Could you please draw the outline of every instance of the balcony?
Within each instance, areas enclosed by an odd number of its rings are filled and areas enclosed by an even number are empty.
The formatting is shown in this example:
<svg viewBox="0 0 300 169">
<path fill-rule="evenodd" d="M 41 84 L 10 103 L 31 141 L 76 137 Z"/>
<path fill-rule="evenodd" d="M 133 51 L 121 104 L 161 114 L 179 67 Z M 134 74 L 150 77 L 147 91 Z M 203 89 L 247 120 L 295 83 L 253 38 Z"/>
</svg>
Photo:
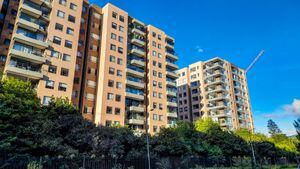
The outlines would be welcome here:
<svg viewBox="0 0 300 169">
<path fill-rule="evenodd" d="M 146 85 L 142 82 L 135 81 L 127 79 L 126 80 L 126 85 L 129 86 L 139 89 L 143 89 L 145 86 Z"/>
<path fill-rule="evenodd" d="M 225 92 L 226 90 L 226 88 L 221 86 L 219 86 L 212 88 L 208 88 L 207 91 L 207 93 L 212 93 L 221 92 Z"/>
<path fill-rule="evenodd" d="M 218 95 L 206 98 L 209 100 L 207 101 L 215 101 L 228 99 L 229 98 L 225 95 L 222 94 Z"/>
<path fill-rule="evenodd" d="M 25 69 L 11 65 L 7 65 L 6 69 L 6 73 L 8 74 L 12 74 L 20 76 L 25 77 L 36 80 L 38 80 L 42 78 L 43 78 L 43 74 L 41 72 L 37 71 L 29 70 L 30 69 Z"/>
<path fill-rule="evenodd" d="M 146 43 L 140 39 L 133 37 L 132 41 L 131 39 L 131 43 L 132 43 L 141 47 L 145 46 Z"/>
<path fill-rule="evenodd" d="M 173 69 L 178 69 L 179 68 L 178 65 L 175 64 L 167 61 L 166 63 L 168 63 L 165 65 Z"/>
<path fill-rule="evenodd" d="M 33 5 L 29 3 L 23 3 L 21 6 L 20 10 L 22 11 L 20 12 L 23 12 L 36 18 L 40 18 L 38 17 L 42 16 L 42 11 Z"/>
<path fill-rule="evenodd" d="M 224 103 L 220 103 L 218 104 L 212 105 L 208 105 L 208 109 L 210 110 L 221 109 L 225 109 L 227 107 Z"/>
<path fill-rule="evenodd" d="M 126 73 L 131 75 L 134 76 L 138 77 L 143 78 L 145 74 L 143 71 L 143 73 L 129 68 L 126 68 Z"/>
<path fill-rule="evenodd" d="M 13 38 L 15 41 L 25 44 L 41 49 L 45 49 L 49 46 L 48 43 L 44 42 L 44 41 L 33 38 L 20 34 L 18 34 L 16 33 Z"/>
<path fill-rule="evenodd" d="M 145 36 L 146 34 L 146 33 L 137 28 L 133 28 L 132 31 L 134 33 L 136 33 L 140 35 Z"/>
<path fill-rule="evenodd" d="M 28 21 L 22 18 L 19 18 L 17 21 L 18 26 L 23 27 L 21 28 L 25 28 L 27 29 L 35 32 L 40 29 L 40 26 L 37 24 L 33 22 Z"/>
<path fill-rule="evenodd" d="M 173 102 L 167 101 L 167 106 L 176 107 L 177 107 L 177 102 Z"/>
<path fill-rule="evenodd" d="M 167 90 L 166 94 L 167 92 L 167 95 L 171 96 L 176 97 L 177 93 L 174 91 Z"/>
<path fill-rule="evenodd" d="M 43 5 L 48 8 L 51 9 L 52 7 L 50 0 L 30 0 L 33 2 L 41 6 L 42 5 Z"/>
<path fill-rule="evenodd" d="M 178 75 L 176 73 L 169 71 L 167 71 L 166 74 L 168 77 L 174 78 L 178 78 Z"/>
<path fill-rule="evenodd" d="M 166 46 L 165 47 L 169 49 L 173 49 L 172 50 L 174 49 L 174 45 L 170 44 L 171 43 L 166 43 Z"/>
<path fill-rule="evenodd" d="M 134 112 L 141 113 L 145 111 L 145 108 L 142 106 L 130 106 L 129 109 L 130 112 Z"/>
<path fill-rule="evenodd" d="M 146 52 L 139 49 L 133 48 L 135 49 L 131 49 L 130 51 L 131 53 L 141 57 L 144 57 L 146 54 Z"/>
<path fill-rule="evenodd" d="M 176 87 L 176 82 L 168 81 L 166 81 L 166 83 L 167 85 L 172 87 Z"/>
<path fill-rule="evenodd" d="M 15 57 L 18 58 L 32 62 L 38 64 L 42 64 L 46 62 L 46 58 L 41 55 L 42 54 L 34 51 L 22 51 L 14 49 L 11 49 L 10 51 L 10 55 Z"/>
<path fill-rule="evenodd" d="M 129 124 L 136 125 L 144 125 L 145 122 L 143 117 L 137 117 L 139 118 L 134 117 L 130 117 L 128 121 Z"/>
<path fill-rule="evenodd" d="M 134 100 L 143 101 L 145 99 L 144 96 L 145 95 L 136 94 L 128 92 L 126 92 L 126 97 Z"/>
<path fill-rule="evenodd" d="M 225 72 L 220 70 L 220 69 L 216 70 L 211 73 L 208 73 L 208 72 L 205 74 L 206 78 L 214 77 L 223 76 L 225 75 Z"/>
<path fill-rule="evenodd" d="M 145 62 L 140 60 L 134 59 L 133 58 L 130 62 L 130 64 L 131 64 L 138 67 L 145 67 Z"/>
<path fill-rule="evenodd" d="M 175 118 L 179 117 L 177 115 L 177 113 L 174 113 L 168 112 L 167 115 L 167 117 Z"/>
<path fill-rule="evenodd" d="M 216 62 L 212 64 L 210 63 L 205 64 L 205 70 L 215 69 L 224 68 L 224 64 L 221 62 Z"/>
<path fill-rule="evenodd" d="M 175 60 L 178 60 L 178 56 L 177 56 L 174 54 L 166 51 L 166 57 L 168 57 Z"/>
<path fill-rule="evenodd" d="M 205 83 L 205 84 L 210 85 L 223 84 L 225 83 L 225 79 L 219 78 L 217 78 L 213 80 L 207 80 Z"/>
</svg>

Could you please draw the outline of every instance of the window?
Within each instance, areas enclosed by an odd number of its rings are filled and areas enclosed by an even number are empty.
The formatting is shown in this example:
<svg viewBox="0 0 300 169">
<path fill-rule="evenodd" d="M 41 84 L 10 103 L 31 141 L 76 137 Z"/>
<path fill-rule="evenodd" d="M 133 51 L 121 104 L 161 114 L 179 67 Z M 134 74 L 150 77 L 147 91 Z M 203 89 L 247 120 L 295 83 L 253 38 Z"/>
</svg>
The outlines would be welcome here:
<svg viewBox="0 0 300 169">
<path fill-rule="evenodd" d="M 110 120 L 106 120 L 106 127 L 108 127 L 112 126 L 112 121 Z M 110 112 L 110 114 L 111 114 L 111 113 Z"/>
<path fill-rule="evenodd" d="M 51 102 L 51 97 L 47 96 L 44 96 L 43 99 L 43 105 L 49 105 L 50 100 Z"/>
<path fill-rule="evenodd" d="M 61 38 L 60 38 L 56 36 L 54 36 L 53 39 L 53 43 L 58 44 L 56 45 L 61 45 Z"/>
<path fill-rule="evenodd" d="M 123 15 L 122 17 L 120 14 L 119 19 L 121 22 L 124 22 L 125 19 Z"/>
<path fill-rule="evenodd" d="M 110 55 L 110 62 L 113 62 L 114 64 L 115 60 L 115 56 Z"/>
<path fill-rule="evenodd" d="M 163 115 L 159 115 L 159 121 L 163 121 Z"/>
<path fill-rule="evenodd" d="M 50 80 L 47 80 L 45 86 L 45 88 L 52 89 L 54 89 L 54 81 Z"/>
<path fill-rule="evenodd" d="M 153 92 L 153 97 L 157 97 L 157 92 Z"/>
<path fill-rule="evenodd" d="M 72 42 L 68 40 L 65 40 L 65 47 L 70 48 L 71 50 L 72 46 Z"/>
<path fill-rule="evenodd" d="M 162 99 L 162 93 L 158 93 L 158 98 Z"/>
<path fill-rule="evenodd" d="M 153 66 L 156 66 L 156 63 L 158 62 L 154 61 L 153 62 Z"/>
<path fill-rule="evenodd" d="M 10 39 L 6 39 L 5 38 L 4 43 L 6 46 L 10 45 L 10 41 L 12 41 Z"/>
<path fill-rule="evenodd" d="M 158 82 L 158 87 L 161 88 L 162 88 L 162 82 Z"/>
<path fill-rule="evenodd" d="M 61 75 L 64 76 L 68 76 L 69 70 L 65 68 L 61 68 Z"/>
<path fill-rule="evenodd" d="M 152 41 L 152 46 L 156 47 L 156 42 L 154 41 Z"/>
<path fill-rule="evenodd" d="M 120 115 L 121 111 L 120 108 L 115 108 L 115 115 Z"/>
<path fill-rule="evenodd" d="M 157 103 L 153 102 L 153 109 L 156 109 L 157 107 Z"/>
<path fill-rule="evenodd" d="M 124 38 L 121 36 L 119 36 L 118 39 L 119 42 L 122 43 L 124 42 Z"/>
<path fill-rule="evenodd" d="M 65 13 L 59 10 L 57 12 L 57 16 L 63 19 L 65 17 Z"/>
<path fill-rule="evenodd" d="M 13 24 L 9 23 L 8 23 L 7 27 L 9 30 L 13 30 L 14 26 Z"/>
<path fill-rule="evenodd" d="M 113 93 L 108 93 L 107 96 L 107 100 L 113 100 Z"/>
<path fill-rule="evenodd" d="M 114 75 L 115 71 L 115 69 L 110 67 L 109 70 L 109 74 Z"/>
<path fill-rule="evenodd" d="M 153 79 L 153 87 L 156 87 L 157 85 L 157 81 L 154 81 Z"/>
<path fill-rule="evenodd" d="M 71 61 L 71 56 L 67 54 L 63 54 L 62 60 L 65 61 Z"/>
<path fill-rule="evenodd" d="M 111 39 L 112 39 L 116 40 L 117 36 L 116 34 L 112 33 L 111 34 Z"/>
<path fill-rule="evenodd" d="M 121 95 L 116 95 L 115 101 L 120 102 L 121 100 Z"/>
<path fill-rule="evenodd" d="M 66 91 L 67 89 L 67 84 L 63 83 L 59 83 L 58 90 L 61 91 Z"/>
<path fill-rule="evenodd" d="M 161 44 L 158 44 L 158 49 L 161 49 Z"/>
<path fill-rule="evenodd" d="M 158 53 L 158 58 L 162 58 L 162 54 L 160 53 Z"/>
<path fill-rule="evenodd" d="M 158 127 L 157 126 L 153 126 L 153 132 L 156 133 L 158 132 Z"/>
<path fill-rule="evenodd" d="M 122 47 L 118 47 L 118 53 L 123 54 L 123 48 Z"/>
<path fill-rule="evenodd" d="M 158 120 L 158 115 L 157 114 L 153 114 L 153 120 Z"/>
<path fill-rule="evenodd" d="M 159 79 L 160 78 L 162 78 L 162 73 L 160 71 L 158 74 Z"/>
<path fill-rule="evenodd" d="M 57 66 L 49 65 L 48 70 L 48 72 L 53 73 L 55 74 L 57 70 Z"/>
<path fill-rule="evenodd" d="M 152 32 L 152 37 L 156 37 L 156 33 L 154 32 Z"/>
<path fill-rule="evenodd" d="M 163 110 L 163 106 L 160 102 L 159 107 L 160 108 L 158 109 Z"/>
<path fill-rule="evenodd" d="M 123 59 L 119 58 L 117 60 L 117 64 L 122 65 L 123 63 Z"/>
<path fill-rule="evenodd" d="M 122 83 L 121 82 L 117 82 L 116 84 L 116 88 L 121 89 L 122 87 Z"/>
<path fill-rule="evenodd" d="M 152 51 L 152 56 L 156 56 L 156 51 Z"/>
<path fill-rule="evenodd" d="M 63 31 L 63 25 L 62 25 L 58 23 L 56 23 L 55 26 L 55 30 Z"/>
<path fill-rule="evenodd" d="M 106 112 L 108 114 L 112 114 L 112 107 L 108 106 L 107 105 Z"/>
<path fill-rule="evenodd" d="M 153 70 L 153 76 L 157 76 L 157 71 Z"/>
<path fill-rule="evenodd" d="M 119 26 L 119 30 L 120 32 L 124 32 L 124 27 L 123 26 Z"/>
<path fill-rule="evenodd" d="M 116 45 L 112 44 L 110 46 L 110 50 L 116 51 Z"/>
<path fill-rule="evenodd" d="M 70 9 L 74 10 L 75 12 L 77 9 L 77 5 L 73 4 L 75 3 L 70 3 Z"/>
<path fill-rule="evenodd" d="M 73 22 L 71 23 L 75 23 L 75 19 L 76 20 L 74 16 L 70 15 L 68 17 L 68 21 Z"/>
<path fill-rule="evenodd" d="M 158 67 L 161 68 L 162 68 L 162 63 L 158 62 Z"/>
<path fill-rule="evenodd" d="M 109 88 L 110 87 L 114 87 L 114 81 L 113 80 L 109 80 L 108 83 Z"/>
<path fill-rule="evenodd" d="M 112 16 L 113 18 L 117 18 L 117 14 L 118 15 L 116 12 L 112 12 Z"/>
<path fill-rule="evenodd" d="M 117 76 L 122 77 L 122 71 L 121 70 L 117 70 Z"/>
<path fill-rule="evenodd" d="M 113 22 L 112 23 L 112 27 L 113 29 L 117 29 L 117 24 Z"/>
<path fill-rule="evenodd" d="M 66 0 L 59 0 L 59 4 L 66 6 L 67 2 Z"/>
<path fill-rule="evenodd" d="M 74 35 L 74 29 L 68 27 L 66 32 L 68 33 L 66 34 L 73 35 Z"/>
<path fill-rule="evenodd" d="M 159 36 L 158 34 L 158 39 L 161 40 L 162 39 L 160 34 Z"/>
<path fill-rule="evenodd" d="M 75 85 L 76 84 L 79 84 L 80 80 L 80 78 L 76 77 L 75 77 L 73 81 Z"/>
<path fill-rule="evenodd" d="M 60 53 L 56 51 L 52 50 L 50 56 L 56 58 L 60 58 Z"/>
</svg>

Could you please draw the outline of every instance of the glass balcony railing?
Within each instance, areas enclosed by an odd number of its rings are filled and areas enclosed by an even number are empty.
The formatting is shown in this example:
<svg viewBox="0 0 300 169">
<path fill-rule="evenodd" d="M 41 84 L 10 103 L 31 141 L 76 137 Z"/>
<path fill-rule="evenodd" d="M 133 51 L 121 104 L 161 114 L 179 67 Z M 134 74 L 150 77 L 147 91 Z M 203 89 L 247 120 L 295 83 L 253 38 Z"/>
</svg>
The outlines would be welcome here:
<svg viewBox="0 0 300 169">
<path fill-rule="evenodd" d="M 133 55 L 129 55 L 128 58 L 129 61 L 134 60 L 136 60 L 144 62 L 145 60 L 143 58 Z"/>
<path fill-rule="evenodd" d="M 28 47 L 30 46 L 23 45 L 16 43 L 15 43 L 13 47 L 14 50 L 15 48 L 15 50 L 30 54 L 32 54 L 38 56 L 43 57 L 43 52 L 39 50 L 34 49 L 33 47 Z"/>
<path fill-rule="evenodd" d="M 24 61 L 16 59 L 11 59 L 9 65 L 13 67 L 19 68 L 25 70 L 33 71 L 37 72 L 41 72 L 41 66 L 39 65 L 33 65 L 29 62 Z"/>
<path fill-rule="evenodd" d="M 126 90 L 126 92 L 139 95 L 144 95 L 144 92 L 140 90 L 131 88 L 129 87 L 127 87 Z"/>
<path fill-rule="evenodd" d="M 127 69 L 128 68 L 135 71 L 142 73 L 146 72 L 144 70 L 144 69 L 131 65 L 127 65 Z"/>
<path fill-rule="evenodd" d="M 143 80 L 141 79 L 129 76 L 127 76 L 126 79 L 134 82 L 143 83 Z"/>
<path fill-rule="evenodd" d="M 45 30 L 46 30 L 46 25 L 38 21 L 40 20 L 33 18 L 26 14 L 22 13 L 21 12 L 20 19 L 23 19 L 29 22 L 35 23 L 35 24 L 39 25 L 40 29 Z"/>
<path fill-rule="evenodd" d="M 22 28 L 18 28 L 17 30 L 17 34 L 19 34 L 33 39 L 41 41 L 45 41 L 45 36 L 42 34 L 37 33 L 28 31 Z"/>
<path fill-rule="evenodd" d="M 132 45 L 131 48 L 131 50 L 134 49 L 138 50 L 142 52 L 145 52 L 145 49 L 141 47 L 134 45 Z"/>
</svg>

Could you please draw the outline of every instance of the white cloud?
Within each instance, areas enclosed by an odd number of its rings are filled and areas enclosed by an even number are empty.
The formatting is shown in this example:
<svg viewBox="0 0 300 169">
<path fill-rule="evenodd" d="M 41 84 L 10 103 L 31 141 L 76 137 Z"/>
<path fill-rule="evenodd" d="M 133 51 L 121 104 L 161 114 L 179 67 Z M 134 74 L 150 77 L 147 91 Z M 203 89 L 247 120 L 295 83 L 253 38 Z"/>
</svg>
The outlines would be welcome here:
<svg viewBox="0 0 300 169">
<path fill-rule="evenodd" d="M 284 105 L 277 109 L 273 112 L 265 114 L 263 114 L 264 117 L 271 118 L 282 118 L 288 116 L 293 116 L 300 117 L 300 101 L 299 99 L 295 99 L 294 98 L 293 103 L 286 105 Z"/>
<path fill-rule="evenodd" d="M 196 46 L 196 48 L 197 52 L 202 53 L 204 52 L 204 49 L 199 46 Z"/>
</svg>

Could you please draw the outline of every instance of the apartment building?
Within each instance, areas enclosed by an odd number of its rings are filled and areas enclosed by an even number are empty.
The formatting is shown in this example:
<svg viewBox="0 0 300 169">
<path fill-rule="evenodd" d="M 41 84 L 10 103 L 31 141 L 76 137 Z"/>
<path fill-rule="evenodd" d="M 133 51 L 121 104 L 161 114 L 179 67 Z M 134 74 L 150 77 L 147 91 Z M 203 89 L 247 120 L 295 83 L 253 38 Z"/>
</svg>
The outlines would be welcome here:
<svg viewBox="0 0 300 169">
<path fill-rule="evenodd" d="M 192 122 L 200 118 L 209 117 L 218 122 L 222 128 L 232 130 L 240 128 L 246 128 L 253 131 L 253 121 L 248 90 L 246 76 L 244 70 L 223 59 L 217 57 L 204 62 L 197 62 L 177 71 L 179 77 L 177 80 L 178 113 L 179 119 Z"/>
<path fill-rule="evenodd" d="M 175 40 L 162 30 L 151 25 L 147 25 L 131 16 L 125 11 L 111 4 L 107 4 L 103 8 L 96 5 L 92 5 L 86 0 L 81 1 L 69 0 L 5 0 L 1 2 L 0 27 L 0 71 L 7 76 L 11 76 L 30 81 L 35 86 L 42 103 L 47 104 L 52 97 L 68 97 L 74 105 L 78 106 L 84 117 L 100 125 L 127 125 L 138 132 L 144 132 L 148 124 L 149 132 L 154 133 L 159 132 L 160 128 L 174 125 L 177 117 L 176 82 L 177 75 L 175 72 L 178 68 L 176 62 L 178 58 L 175 53 L 174 46 Z"/>
<path fill-rule="evenodd" d="M 13 76 L 20 79 L 29 80 L 36 86 L 37 94 L 41 99 L 43 104 L 47 104 L 52 97 L 66 97 L 71 99 L 72 94 L 76 60 L 79 37 L 79 31 L 83 1 L 52 0 L 10 0 L 6 2 L 7 9 L 4 18 L 4 25 L 1 34 L 0 44 L 2 61 L 5 61 L 5 66 L 3 68 L 3 73 L 8 76 Z"/>
<path fill-rule="evenodd" d="M 176 82 L 177 75 L 175 72 L 178 68 L 176 62 L 178 58 L 175 54 L 174 47 L 175 40 L 163 31 L 151 25 L 147 25 L 140 21 L 128 15 L 127 12 L 111 4 L 107 4 L 102 8 L 98 6 L 85 3 L 83 5 L 80 34 L 80 42 L 79 46 L 85 46 L 85 48 L 80 47 L 78 48 L 73 91 L 72 100 L 75 105 L 79 105 L 80 110 L 84 117 L 100 125 L 127 125 L 138 133 L 145 132 L 147 123 L 149 126 L 148 131 L 153 134 L 159 132 L 160 128 L 169 126 L 174 124 L 177 117 Z"/>
</svg>

